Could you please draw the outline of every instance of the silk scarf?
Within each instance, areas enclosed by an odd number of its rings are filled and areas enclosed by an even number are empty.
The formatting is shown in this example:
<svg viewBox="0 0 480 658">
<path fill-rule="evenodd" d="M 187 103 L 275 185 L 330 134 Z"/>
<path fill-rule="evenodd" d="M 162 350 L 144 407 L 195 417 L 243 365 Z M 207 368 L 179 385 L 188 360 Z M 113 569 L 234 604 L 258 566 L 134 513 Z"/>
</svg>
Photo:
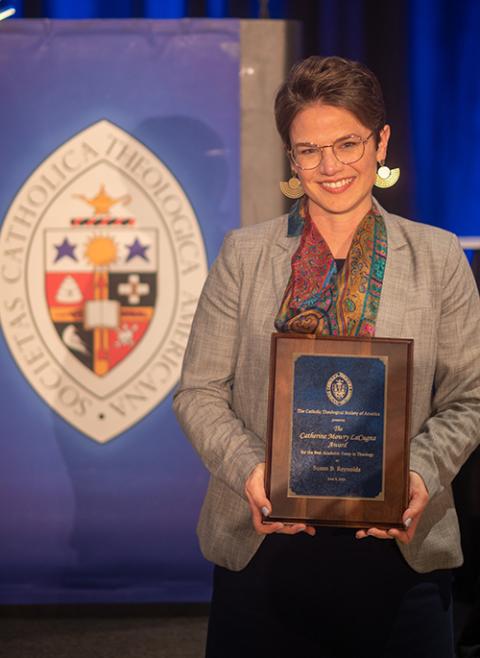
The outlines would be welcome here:
<svg viewBox="0 0 480 658">
<path fill-rule="evenodd" d="M 293 205 L 289 215 L 289 236 L 301 235 L 300 244 L 292 258 L 291 273 L 275 323 L 276 330 L 283 332 L 310 333 L 320 335 L 374 336 L 387 255 L 387 234 L 383 218 L 373 206 L 357 227 L 345 262 L 339 274 L 332 252 L 310 218 L 305 200 L 301 199 Z"/>
</svg>

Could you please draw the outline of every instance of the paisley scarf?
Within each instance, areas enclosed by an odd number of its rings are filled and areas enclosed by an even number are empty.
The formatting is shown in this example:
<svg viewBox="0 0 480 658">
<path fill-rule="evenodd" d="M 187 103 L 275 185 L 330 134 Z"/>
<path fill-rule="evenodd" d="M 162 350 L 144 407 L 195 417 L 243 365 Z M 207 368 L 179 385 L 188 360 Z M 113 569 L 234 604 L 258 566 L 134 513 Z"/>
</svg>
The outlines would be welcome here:
<svg viewBox="0 0 480 658">
<path fill-rule="evenodd" d="M 275 323 L 276 330 L 283 332 L 310 333 L 320 335 L 374 336 L 387 255 L 387 234 L 383 219 L 374 206 L 359 224 L 353 238 L 349 252 L 340 274 L 327 244 L 315 226 L 308 213 L 306 202 L 301 198 L 292 208 L 289 215 L 289 236 L 301 235 L 300 245 L 292 257 L 292 270 Z"/>
</svg>

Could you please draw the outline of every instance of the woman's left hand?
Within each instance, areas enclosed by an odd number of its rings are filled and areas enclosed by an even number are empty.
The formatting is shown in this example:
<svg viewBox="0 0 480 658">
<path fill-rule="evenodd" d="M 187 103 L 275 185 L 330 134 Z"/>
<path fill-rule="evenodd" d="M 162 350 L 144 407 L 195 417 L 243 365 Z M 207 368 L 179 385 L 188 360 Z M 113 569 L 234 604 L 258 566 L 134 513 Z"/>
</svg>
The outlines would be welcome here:
<svg viewBox="0 0 480 658">
<path fill-rule="evenodd" d="M 387 530 L 383 530 L 376 528 L 370 528 L 366 530 L 360 530 L 356 532 L 356 539 L 362 539 L 371 536 L 380 539 L 396 539 L 401 542 L 407 544 L 411 542 L 415 534 L 416 528 L 429 499 L 429 495 L 423 480 L 419 474 L 411 470 L 409 476 L 409 506 L 402 516 L 405 530 L 394 528 Z"/>
</svg>

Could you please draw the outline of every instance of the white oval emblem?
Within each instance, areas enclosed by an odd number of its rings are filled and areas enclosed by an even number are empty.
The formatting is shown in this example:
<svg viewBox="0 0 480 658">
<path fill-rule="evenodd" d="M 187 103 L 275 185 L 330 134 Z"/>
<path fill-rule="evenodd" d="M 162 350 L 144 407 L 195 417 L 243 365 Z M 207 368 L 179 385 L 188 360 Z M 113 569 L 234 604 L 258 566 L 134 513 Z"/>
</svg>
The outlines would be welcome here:
<svg viewBox="0 0 480 658">
<path fill-rule="evenodd" d="M 16 196 L 4 220 L 0 240 L 1 263 L 0 310 L 3 331 L 15 361 L 33 388 L 58 414 L 89 437 L 104 443 L 135 424 L 163 400 L 177 382 L 192 320 L 208 268 L 204 244 L 195 213 L 179 183 L 157 156 L 132 136 L 105 119 L 85 129 L 55 151 L 33 172 Z"/>
<path fill-rule="evenodd" d="M 336 372 L 328 379 L 325 390 L 328 398 L 332 403 L 338 406 L 341 406 L 347 403 L 351 398 L 353 391 L 352 383 L 349 377 L 343 372 Z"/>
</svg>

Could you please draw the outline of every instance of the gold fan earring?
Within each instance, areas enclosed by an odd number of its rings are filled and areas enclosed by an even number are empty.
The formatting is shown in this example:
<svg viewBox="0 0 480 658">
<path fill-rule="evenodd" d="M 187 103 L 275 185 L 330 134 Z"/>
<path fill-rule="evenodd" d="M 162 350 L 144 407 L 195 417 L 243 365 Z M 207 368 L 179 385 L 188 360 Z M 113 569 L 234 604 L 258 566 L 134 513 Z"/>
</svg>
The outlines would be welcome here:
<svg viewBox="0 0 480 658">
<path fill-rule="evenodd" d="M 303 196 L 304 192 L 303 187 L 301 182 L 295 174 L 292 174 L 291 178 L 287 181 L 281 181 L 279 184 L 281 192 L 287 197 L 293 199 L 297 199 Z"/>
<path fill-rule="evenodd" d="M 400 175 L 400 168 L 391 169 L 383 163 L 385 162 L 382 161 L 378 164 L 380 165 L 376 173 L 375 186 L 381 188 L 389 188 L 395 185 L 399 179 Z"/>
</svg>

